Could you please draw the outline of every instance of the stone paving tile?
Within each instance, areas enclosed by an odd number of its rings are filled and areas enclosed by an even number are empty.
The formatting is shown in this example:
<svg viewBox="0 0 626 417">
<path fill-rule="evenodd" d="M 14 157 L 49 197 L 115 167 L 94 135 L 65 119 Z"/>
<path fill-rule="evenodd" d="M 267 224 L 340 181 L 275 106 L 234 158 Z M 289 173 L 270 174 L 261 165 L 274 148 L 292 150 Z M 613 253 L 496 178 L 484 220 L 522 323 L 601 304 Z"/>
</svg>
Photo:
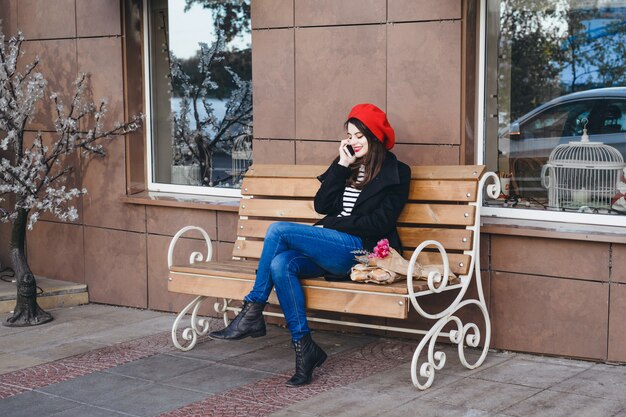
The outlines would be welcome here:
<svg viewBox="0 0 626 417">
<path fill-rule="evenodd" d="M 168 352 L 167 355 L 206 360 L 206 361 L 217 362 L 236 356 L 258 350 L 266 345 L 258 344 L 239 343 L 239 341 L 205 340 L 189 351 L 181 351 L 177 349 Z"/>
<path fill-rule="evenodd" d="M 108 405 L 117 401 L 118 397 L 129 391 L 152 384 L 151 382 L 128 377 L 101 372 L 96 372 L 84 376 L 80 378 L 76 378 L 39 388 L 39 391 L 57 396 L 92 405 Z"/>
<path fill-rule="evenodd" d="M 619 411 L 623 409 L 625 405 L 623 401 L 619 401 L 607 399 L 591 398 L 587 396 L 577 395 L 546 390 L 502 411 L 507 415 L 518 417 L 530 417 L 534 416 L 541 417 L 612 417 Z"/>
<path fill-rule="evenodd" d="M 624 409 L 623 409 L 619 412 L 613 416 L 611 417 L 626 417 L 626 408 Z"/>
<path fill-rule="evenodd" d="M 148 384 L 117 392 L 114 398 L 107 395 L 99 398 L 97 401 L 83 401 L 90 404 L 106 407 L 116 411 L 127 413 L 138 416 L 146 417 L 150 417 L 179 408 L 191 403 L 197 402 L 205 398 L 207 394 L 158 384 Z"/>
<path fill-rule="evenodd" d="M 198 369 L 207 367 L 210 363 L 201 360 L 193 359 L 188 359 L 176 356 L 166 355 L 156 355 L 134 361 L 108 369 L 105 372 L 157 382 L 170 379 Z"/>
<path fill-rule="evenodd" d="M 316 414 L 313 414 L 305 412 L 293 410 L 290 406 L 286 408 L 282 409 L 273 413 L 269 414 L 268 417 L 320 417 Z"/>
<path fill-rule="evenodd" d="M 103 345 L 110 345 L 113 343 L 121 343 L 130 340 L 144 337 L 152 335 L 156 333 L 163 333 L 164 330 L 171 329 L 173 318 L 166 316 L 153 318 L 142 322 L 131 323 L 127 325 L 104 329 L 100 331 L 84 336 L 83 339 Z M 169 333 L 168 334 L 168 340 L 171 347 L 173 347 Z"/>
<path fill-rule="evenodd" d="M 429 392 L 446 386 L 461 379 L 461 376 L 454 374 L 436 374 L 431 388 L 425 391 L 420 390 L 413 385 L 410 372 L 410 361 L 389 370 L 364 378 L 347 386 L 348 388 L 363 391 L 367 391 L 362 395 L 369 395 L 369 393 L 385 392 L 388 393 L 393 392 L 393 395 L 400 401 L 408 401 L 424 395 Z"/>
<path fill-rule="evenodd" d="M 556 391 L 572 393 L 592 397 L 621 400 L 626 398 L 626 366 L 621 366 L 600 364 L 596 364 L 588 369 L 578 374 L 574 377 L 563 381 L 550 388 L 551 390 Z"/>
<path fill-rule="evenodd" d="M 10 372 L 16 371 L 22 369 L 35 366 L 44 363 L 48 362 L 47 360 L 40 358 L 33 357 L 14 353 L 6 353 L 4 354 L 0 354 L 0 375 Z"/>
<path fill-rule="evenodd" d="M 292 415 L 300 413 L 308 413 L 316 416 L 333 417 L 337 416 L 350 417 L 377 417 L 407 401 L 401 401 L 396 397 L 395 392 L 369 392 L 365 396 L 363 391 L 341 387 L 316 396 L 304 401 L 300 401 L 282 410 L 284 415 Z"/>
<path fill-rule="evenodd" d="M 262 371 L 275 373 L 279 373 L 294 369 L 295 363 L 295 354 L 293 350 L 284 346 L 269 346 L 223 360 L 220 363 Z"/>
<path fill-rule="evenodd" d="M 519 359 L 531 361 L 561 365 L 584 368 L 586 369 L 590 368 L 595 365 L 595 362 L 589 361 L 570 359 L 559 357 L 555 357 L 538 355 L 534 355 L 521 353 L 517 353 L 516 356 Z"/>
<path fill-rule="evenodd" d="M 161 383 L 174 387 L 193 390 L 209 394 L 217 393 L 231 389 L 238 386 L 268 377 L 268 373 L 230 366 L 216 363 L 180 376 L 163 380 Z"/>
<path fill-rule="evenodd" d="M 91 351 L 102 347 L 103 346 L 88 341 L 61 339 L 63 340 L 52 341 L 46 345 L 41 345 L 33 348 L 20 351 L 20 354 L 47 361 L 47 362 L 57 360 Z"/>
<path fill-rule="evenodd" d="M 426 401 L 437 402 L 450 405 L 462 405 L 471 409 L 475 409 L 490 412 L 497 412 L 528 398 L 536 394 L 542 390 L 539 389 L 503 383 L 499 383 L 471 378 L 465 378 L 442 387 L 435 390 L 428 390 L 421 398 Z"/>
<path fill-rule="evenodd" d="M 381 415 L 387 417 L 427 416 L 430 417 L 487 417 L 491 415 L 488 412 L 459 405 L 450 405 L 437 402 L 427 401 L 419 398 L 399 406 Z"/>
<path fill-rule="evenodd" d="M 443 350 L 446 354 L 446 362 L 443 368 L 436 372 L 447 374 L 458 374 L 466 377 L 504 362 L 511 359 L 516 356 L 513 354 L 504 354 L 492 351 L 488 352 L 483 362 L 478 368 L 472 369 L 468 369 L 461 363 L 457 347 L 447 346 Z M 470 348 L 466 348 L 464 351 L 466 361 L 471 365 L 475 364 L 481 355 L 481 350 Z M 426 357 L 423 352 L 421 357 Z"/>
<path fill-rule="evenodd" d="M 96 407 L 86 405 L 82 405 L 77 407 L 62 411 L 61 412 L 48 415 L 48 417 L 127 417 L 133 415 L 126 413 L 120 413 L 110 410 L 104 408 Z"/>
<path fill-rule="evenodd" d="M 0 416 L 13 417 L 24 417 L 47 416 L 52 414 L 65 413 L 73 408 L 77 407 L 81 405 L 75 402 L 33 391 L 30 391 L 14 397 L 3 399 L 0 403 Z"/>
<path fill-rule="evenodd" d="M 25 349 L 31 348 L 34 346 L 44 346 L 48 343 L 59 340 L 62 340 L 64 337 L 63 333 L 54 334 L 50 334 L 37 331 L 37 328 L 28 328 L 28 331 L 25 331 L 18 334 L 20 336 L 6 337 L 0 337 L 0 350 L 6 353 L 18 353 Z M 54 321 L 49 324 L 45 324 L 51 326 Z"/>
<path fill-rule="evenodd" d="M 475 373 L 471 377 L 498 382 L 522 385 L 537 388 L 547 388 L 583 372 L 585 369 L 578 366 L 571 366 L 519 359 L 514 358 L 505 362 L 493 366 Z"/>
<path fill-rule="evenodd" d="M 329 355 L 339 353 L 352 348 L 363 346 L 376 340 L 375 336 L 328 332 L 313 332 L 312 337 L 316 343 L 322 347 Z"/>
</svg>

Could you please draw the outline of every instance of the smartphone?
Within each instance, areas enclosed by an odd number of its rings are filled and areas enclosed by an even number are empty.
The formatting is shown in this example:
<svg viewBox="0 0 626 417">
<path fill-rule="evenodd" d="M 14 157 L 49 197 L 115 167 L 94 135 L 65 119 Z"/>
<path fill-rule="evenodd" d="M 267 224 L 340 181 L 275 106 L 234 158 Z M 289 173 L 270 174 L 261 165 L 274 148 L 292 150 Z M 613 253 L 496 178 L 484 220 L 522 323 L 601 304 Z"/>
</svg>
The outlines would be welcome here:
<svg viewBox="0 0 626 417">
<path fill-rule="evenodd" d="M 348 144 L 347 146 L 346 144 L 346 148 L 351 156 L 354 156 L 355 154 L 355 152 L 352 146 Z"/>
</svg>

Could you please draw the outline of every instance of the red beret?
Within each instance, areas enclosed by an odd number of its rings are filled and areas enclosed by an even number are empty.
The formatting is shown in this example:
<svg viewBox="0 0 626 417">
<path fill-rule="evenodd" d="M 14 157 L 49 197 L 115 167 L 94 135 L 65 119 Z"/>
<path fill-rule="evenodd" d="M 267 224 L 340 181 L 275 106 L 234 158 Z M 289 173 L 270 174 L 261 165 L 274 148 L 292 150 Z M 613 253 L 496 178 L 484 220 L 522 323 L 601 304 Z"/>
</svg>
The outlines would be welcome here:
<svg viewBox="0 0 626 417">
<path fill-rule="evenodd" d="M 353 107 L 348 116 L 348 119 L 355 118 L 362 122 L 376 137 L 385 147 L 388 150 L 392 149 L 395 143 L 395 134 L 394 130 L 389 123 L 386 114 L 378 107 L 372 104 L 358 104 Z"/>
</svg>

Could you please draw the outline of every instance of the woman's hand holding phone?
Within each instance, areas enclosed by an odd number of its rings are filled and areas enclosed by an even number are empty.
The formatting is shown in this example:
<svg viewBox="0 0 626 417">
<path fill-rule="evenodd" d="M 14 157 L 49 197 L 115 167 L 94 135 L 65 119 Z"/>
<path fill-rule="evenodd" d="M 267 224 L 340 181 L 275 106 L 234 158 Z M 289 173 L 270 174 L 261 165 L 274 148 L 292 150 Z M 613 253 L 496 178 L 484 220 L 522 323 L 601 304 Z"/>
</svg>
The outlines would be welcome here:
<svg viewBox="0 0 626 417">
<path fill-rule="evenodd" d="M 356 161 L 356 157 L 352 146 L 348 144 L 348 139 L 341 141 L 339 149 L 339 164 L 343 166 L 347 167 Z"/>
</svg>

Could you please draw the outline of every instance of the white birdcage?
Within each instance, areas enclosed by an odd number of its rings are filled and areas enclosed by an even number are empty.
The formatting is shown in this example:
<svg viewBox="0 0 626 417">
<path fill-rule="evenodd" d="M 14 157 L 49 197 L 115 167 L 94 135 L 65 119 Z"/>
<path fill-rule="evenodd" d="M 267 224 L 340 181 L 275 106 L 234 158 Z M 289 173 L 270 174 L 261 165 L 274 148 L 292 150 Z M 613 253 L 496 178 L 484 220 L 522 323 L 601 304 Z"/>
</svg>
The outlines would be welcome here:
<svg viewBox="0 0 626 417">
<path fill-rule="evenodd" d="M 625 165 L 623 157 L 616 149 L 601 142 L 590 142 L 585 128 L 580 141 L 572 141 L 567 144 L 558 145 L 551 153 L 547 164 L 543 166 L 541 177 L 543 186 L 548 189 L 548 203 L 551 208 L 568 209 L 578 209 L 584 206 L 595 209 L 611 209 L 611 198 L 615 195 L 617 182 Z"/>
</svg>

